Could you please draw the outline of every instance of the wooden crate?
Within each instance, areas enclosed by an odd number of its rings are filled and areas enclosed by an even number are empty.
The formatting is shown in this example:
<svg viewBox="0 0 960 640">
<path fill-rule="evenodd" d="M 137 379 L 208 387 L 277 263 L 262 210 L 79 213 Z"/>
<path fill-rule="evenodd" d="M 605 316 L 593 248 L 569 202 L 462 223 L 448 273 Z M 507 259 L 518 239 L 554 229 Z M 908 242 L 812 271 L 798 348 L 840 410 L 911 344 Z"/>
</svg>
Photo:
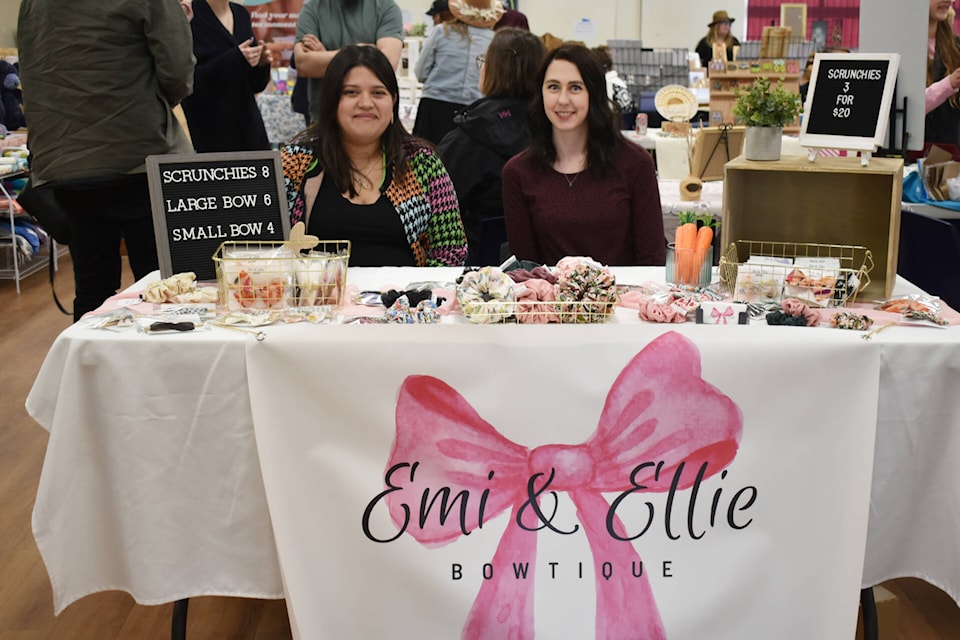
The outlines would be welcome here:
<svg viewBox="0 0 960 640">
<path fill-rule="evenodd" d="M 872 283 L 857 296 L 860 302 L 891 297 L 896 277 L 899 240 L 903 161 L 899 159 L 873 158 L 867 167 L 861 167 L 859 158 L 837 158 L 819 157 L 813 164 L 803 156 L 785 156 L 777 162 L 746 161 L 741 155 L 724 166 L 722 243 L 724 247 L 737 240 L 759 240 L 777 242 L 803 242 L 842 245 L 862 245 L 871 250 L 875 266 L 870 275 Z"/>
</svg>

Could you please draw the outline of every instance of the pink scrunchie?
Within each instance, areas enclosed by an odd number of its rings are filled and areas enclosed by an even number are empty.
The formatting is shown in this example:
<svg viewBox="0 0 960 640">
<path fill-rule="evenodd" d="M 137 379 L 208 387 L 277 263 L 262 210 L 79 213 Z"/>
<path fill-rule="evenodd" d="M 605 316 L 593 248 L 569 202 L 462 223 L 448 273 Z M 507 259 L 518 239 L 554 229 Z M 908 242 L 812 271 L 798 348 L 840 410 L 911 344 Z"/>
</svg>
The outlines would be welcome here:
<svg viewBox="0 0 960 640">
<path fill-rule="evenodd" d="M 782 301 L 781 306 L 783 312 L 794 317 L 802 315 L 805 319 L 808 327 L 818 326 L 820 322 L 820 316 L 818 312 L 799 300 L 794 298 L 787 298 Z"/>
<path fill-rule="evenodd" d="M 682 323 L 686 321 L 686 314 L 679 309 L 670 304 L 666 304 L 658 303 L 648 299 L 639 303 L 639 318 L 646 321 L 661 323 Z"/>
<path fill-rule="evenodd" d="M 556 296 L 556 288 L 548 281 L 536 278 L 530 278 L 517 287 L 517 318 L 520 323 L 527 323 L 540 324 L 560 321 L 557 313 Z"/>
</svg>

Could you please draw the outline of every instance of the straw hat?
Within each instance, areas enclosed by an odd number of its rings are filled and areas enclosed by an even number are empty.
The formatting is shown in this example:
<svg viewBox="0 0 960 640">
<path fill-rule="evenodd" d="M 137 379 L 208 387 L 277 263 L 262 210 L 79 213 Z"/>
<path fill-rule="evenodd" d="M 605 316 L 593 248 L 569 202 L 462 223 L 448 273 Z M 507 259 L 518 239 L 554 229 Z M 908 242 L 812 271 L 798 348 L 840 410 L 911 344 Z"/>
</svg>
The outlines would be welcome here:
<svg viewBox="0 0 960 640">
<path fill-rule="evenodd" d="M 504 9 L 501 0 L 450 0 L 449 9 L 456 19 L 469 25 L 481 28 L 491 28 L 497 23 L 504 13 Z"/>
<path fill-rule="evenodd" d="M 698 112 L 698 102 L 696 96 L 687 88 L 680 85 L 667 85 L 658 90 L 654 98 L 654 103 L 658 113 L 667 121 L 676 122 L 687 122 Z"/>
<path fill-rule="evenodd" d="M 713 27 L 716 23 L 726 21 L 732 23 L 736 20 L 730 17 L 724 9 L 720 11 L 716 11 L 713 15 L 712 21 L 706 26 Z"/>
</svg>

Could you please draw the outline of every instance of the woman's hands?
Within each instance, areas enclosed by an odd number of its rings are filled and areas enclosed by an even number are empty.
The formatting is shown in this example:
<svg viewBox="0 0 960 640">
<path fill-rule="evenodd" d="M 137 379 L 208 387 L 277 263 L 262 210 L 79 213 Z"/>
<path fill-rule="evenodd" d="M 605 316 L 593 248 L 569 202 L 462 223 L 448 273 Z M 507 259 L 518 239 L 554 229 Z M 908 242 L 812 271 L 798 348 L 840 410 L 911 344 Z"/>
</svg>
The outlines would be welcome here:
<svg viewBox="0 0 960 640">
<path fill-rule="evenodd" d="M 960 90 L 960 67 L 951 72 L 948 77 L 949 77 L 950 85 L 955 91 Z"/>
<path fill-rule="evenodd" d="M 270 51 L 263 42 L 255 45 L 256 39 L 252 38 L 241 43 L 238 47 L 240 51 L 251 67 L 262 66 L 269 66 L 272 61 L 272 55 Z"/>
</svg>

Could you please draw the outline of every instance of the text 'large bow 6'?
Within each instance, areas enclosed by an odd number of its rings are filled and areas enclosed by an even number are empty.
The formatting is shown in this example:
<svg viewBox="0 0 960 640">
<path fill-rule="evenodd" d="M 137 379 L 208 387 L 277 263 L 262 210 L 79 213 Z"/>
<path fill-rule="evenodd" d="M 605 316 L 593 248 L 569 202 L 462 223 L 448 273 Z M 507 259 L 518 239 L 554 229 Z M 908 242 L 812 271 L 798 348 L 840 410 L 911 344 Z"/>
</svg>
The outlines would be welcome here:
<svg viewBox="0 0 960 640">
<path fill-rule="evenodd" d="M 600 564 L 612 558 L 623 567 L 641 561 L 618 516 L 608 517 L 610 506 L 602 493 L 623 492 L 640 485 L 653 492 L 668 491 L 678 465 L 706 469 L 701 478 L 721 472 L 736 456 L 742 431 L 742 414 L 734 402 L 701 377 L 700 355 L 694 343 L 672 331 L 651 342 L 626 365 L 609 390 L 595 433 L 581 445 L 542 445 L 531 450 L 506 439 L 445 382 L 429 376 L 409 376 L 401 386 L 396 411 L 396 440 L 386 469 L 409 463 L 409 473 L 392 473 L 387 501 L 393 521 L 425 546 L 443 545 L 482 525 L 475 510 L 460 519 L 433 512 L 425 519 L 412 518 L 402 494 L 426 495 L 439 487 L 449 487 L 452 495 L 462 491 L 479 494 L 486 490 L 485 521 L 510 508 L 511 517 L 493 558 L 494 579 L 484 581 L 461 634 L 464 640 L 534 638 L 533 575 L 527 580 L 500 580 L 512 563 L 535 559 L 538 529 L 546 528 L 530 498 L 533 485 L 549 484 L 549 490 L 569 493 L 594 558 L 597 600 L 595 629 L 597 640 L 665 639 L 663 624 L 646 573 L 639 578 L 629 575 L 600 576 Z M 681 474 L 678 489 L 693 485 L 693 474 Z"/>
</svg>

